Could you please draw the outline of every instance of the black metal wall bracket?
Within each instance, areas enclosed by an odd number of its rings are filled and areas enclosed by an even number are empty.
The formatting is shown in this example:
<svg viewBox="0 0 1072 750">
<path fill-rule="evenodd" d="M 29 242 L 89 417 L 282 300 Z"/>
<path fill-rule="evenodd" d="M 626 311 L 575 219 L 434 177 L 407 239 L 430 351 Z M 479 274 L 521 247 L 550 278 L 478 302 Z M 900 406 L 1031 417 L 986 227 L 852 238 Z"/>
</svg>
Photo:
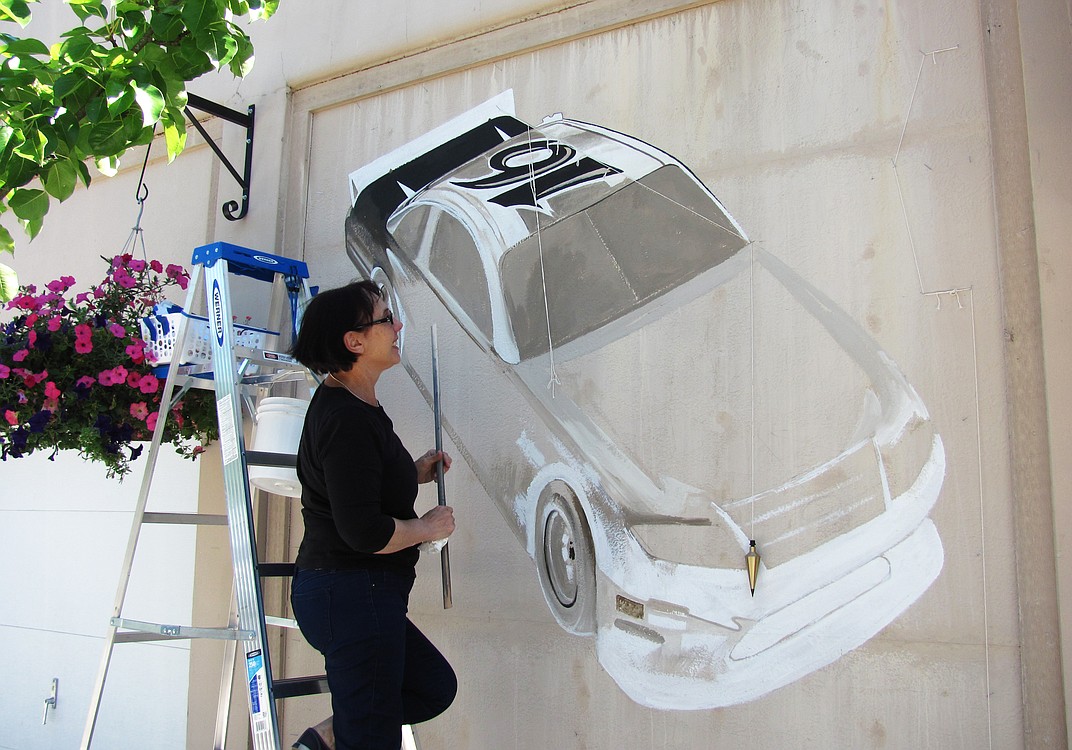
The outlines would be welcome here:
<svg viewBox="0 0 1072 750">
<path fill-rule="evenodd" d="M 242 189 L 242 201 L 240 206 L 236 201 L 227 201 L 221 209 L 227 220 L 236 221 L 241 219 L 248 213 L 251 182 L 251 173 L 254 138 L 254 121 L 255 105 L 249 105 L 246 115 L 193 94 L 188 94 L 188 104 L 185 110 L 186 116 L 203 137 L 226 167 Z M 242 126 L 246 129 L 245 152 L 245 161 L 242 174 L 237 171 L 216 143 L 208 134 L 191 112 L 191 108 L 204 112 Z"/>
</svg>

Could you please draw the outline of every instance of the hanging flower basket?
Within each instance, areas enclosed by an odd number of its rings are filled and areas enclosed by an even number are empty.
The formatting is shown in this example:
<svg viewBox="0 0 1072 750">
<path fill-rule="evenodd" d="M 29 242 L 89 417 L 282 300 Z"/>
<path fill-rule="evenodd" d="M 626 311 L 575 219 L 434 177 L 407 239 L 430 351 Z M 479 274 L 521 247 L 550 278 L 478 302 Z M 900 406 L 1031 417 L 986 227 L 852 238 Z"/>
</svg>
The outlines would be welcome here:
<svg viewBox="0 0 1072 750">
<path fill-rule="evenodd" d="M 49 282 L 40 293 L 34 285 L 24 286 L 6 307 L 11 320 L 0 327 L 0 459 L 20 458 L 41 451 L 76 450 L 87 460 L 104 463 L 108 476 L 123 479 L 142 450 L 141 442 L 150 440 L 158 418 L 164 381 L 153 348 L 142 336 L 142 319 L 152 315 L 169 287 L 186 288 L 190 275 L 179 265 L 139 260 L 126 253 L 112 259 L 105 279 L 91 290 L 67 297 L 76 280 L 68 276 Z M 194 458 L 219 436 L 213 392 L 192 389 L 173 407 L 163 435 L 163 442 L 174 446 L 183 456 Z"/>
</svg>

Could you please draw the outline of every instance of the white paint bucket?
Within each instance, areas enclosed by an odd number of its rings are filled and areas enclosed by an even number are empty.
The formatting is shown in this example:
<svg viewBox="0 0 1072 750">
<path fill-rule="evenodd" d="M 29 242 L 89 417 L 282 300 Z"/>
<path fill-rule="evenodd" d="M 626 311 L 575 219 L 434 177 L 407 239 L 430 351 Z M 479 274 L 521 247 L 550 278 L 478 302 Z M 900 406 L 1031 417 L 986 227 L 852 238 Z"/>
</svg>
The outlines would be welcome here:
<svg viewBox="0 0 1072 750">
<path fill-rule="evenodd" d="M 252 441 L 252 451 L 296 455 L 306 412 L 309 402 L 301 399 L 281 397 L 269 397 L 261 400 L 257 407 L 256 421 Z M 253 486 L 275 494 L 291 497 L 301 497 L 301 488 L 295 469 L 291 467 L 250 466 L 249 471 L 250 480 Z"/>
</svg>

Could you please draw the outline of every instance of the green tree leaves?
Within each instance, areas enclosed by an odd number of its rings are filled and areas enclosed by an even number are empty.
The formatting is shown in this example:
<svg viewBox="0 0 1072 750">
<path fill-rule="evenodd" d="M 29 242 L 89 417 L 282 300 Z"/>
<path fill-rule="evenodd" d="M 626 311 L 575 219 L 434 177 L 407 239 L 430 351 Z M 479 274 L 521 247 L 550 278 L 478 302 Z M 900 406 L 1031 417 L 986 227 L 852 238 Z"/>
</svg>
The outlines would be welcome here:
<svg viewBox="0 0 1072 750">
<path fill-rule="evenodd" d="M 71 195 L 80 179 L 87 187 L 91 178 L 87 163 L 92 160 L 104 174 L 113 174 L 127 149 L 150 142 L 156 129 L 162 129 L 170 162 L 186 144 L 186 84 L 207 72 L 226 68 L 239 78 L 248 73 L 253 61 L 253 43 L 235 22 L 235 18 L 267 19 L 276 12 L 277 0 L 64 0 L 82 24 L 64 33 L 61 41 L 49 48 L 39 40 L 5 33 L 29 22 L 33 0 L 0 0 L 0 215 L 10 209 L 32 239 L 40 229 L 51 199 L 62 201 Z M 0 250 L 14 250 L 10 234 L 0 226 Z"/>
</svg>

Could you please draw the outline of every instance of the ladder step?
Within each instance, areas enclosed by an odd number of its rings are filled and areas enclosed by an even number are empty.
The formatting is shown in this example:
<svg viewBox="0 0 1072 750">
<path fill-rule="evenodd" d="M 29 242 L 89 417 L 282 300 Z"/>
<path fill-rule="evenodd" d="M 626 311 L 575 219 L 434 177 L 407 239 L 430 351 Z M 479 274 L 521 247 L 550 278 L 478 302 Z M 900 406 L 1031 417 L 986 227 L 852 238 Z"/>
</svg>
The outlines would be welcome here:
<svg viewBox="0 0 1072 750">
<path fill-rule="evenodd" d="M 315 676 L 292 678 L 286 678 L 273 680 L 273 696 L 277 699 L 281 699 L 306 695 L 324 694 L 329 692 L 326 676 Z"/>
<path fill-rule="evenodd" d="M 247 465 L 258 466 L 281 467 L 296 467 L 297 463 L 297 456 L 292 454 L 275 453 L 269 452 L 247 450 L 245 453 Z"/>
<path fill-rule="evenodd" d="M 144 512 L 143 517 L 143 523 L 168 524 L 217 525 L 226 526 L 228 522 L 227 516 L 223 514 L 170 513 L 164 512 Z"/>
<path fill-rule="evenodd" d="M 266 625 L 288 628 L 289 629 L 300 629 L 295 619 L 271 616 L 265 615 L 265 621 Z"/>
<path fill-rule="evenodd" d="M 116 633 L 115 642 L 185 639 L 248 640 L 254 637 L 254 631 L 226 627 L 210 628 L 154 623 L 123 618 L 113 617 L 109 622 L 114 627 L 137 632 L 131 633 Z"/>
<path fill-rule="evenodd" d="M 261 577 L 293 577 L 295 570 L 295 563 L 258 563 L 258 572 Z"/>
<path fill-rule="evenodd" d="M 236 346 L 234 350 L 237 357 L 250 360 L 251 363 L 264 365 L 275 368 L 281 371 L 291 371 L 301 373 L 304 379 L 307 373 L 306 368 L 290 355 L 282 352 L 264 349 L 257 349 L 248 347 Z"/>
</svg>

